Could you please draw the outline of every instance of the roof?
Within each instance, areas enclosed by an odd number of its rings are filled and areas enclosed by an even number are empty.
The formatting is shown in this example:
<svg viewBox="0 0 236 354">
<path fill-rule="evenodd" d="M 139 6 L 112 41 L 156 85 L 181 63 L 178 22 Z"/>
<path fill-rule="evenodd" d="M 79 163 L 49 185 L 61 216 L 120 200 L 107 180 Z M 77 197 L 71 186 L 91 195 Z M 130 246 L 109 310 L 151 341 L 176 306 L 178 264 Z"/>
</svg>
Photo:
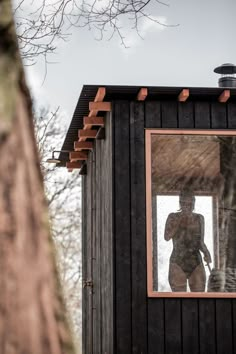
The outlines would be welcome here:
<svg viewBox="0 0 236 354">
<path fill-rule="evenodd" d="M 200 100 L 204 101 L 209 100 L 218 100 L 219 95 L 227 88 L 213 87 L 215 88 L 199 87 L 186 87 L 148 86 L 143 85 L 141 86 L 126 86 L 104 85 L 84 85 L 83 87 L 78 101 L 68 130 L 64 141 L 61 150 L 65 150 L 74 151 L 74 141 L 78 141 L 78 130 L 83 128 L 83 118 L 89 114 L 89 102 L 93 102 L 99 87 L 106 87 L 106 94 L 103 101 L 124 100 L 136 100 L 139 90 L 143 87 L 147 88 L 148 92 L 147 100 L 169 100 L 176 99 L 183 89 L 188 88 L 190 93 L 190 100 Z M 236 88 L 230 88 L 230 101 L 236 102 Z M 67 157 L 62 152 L 60 156 L 62 160 Z M 64 166 L 66 163 L 61 163 L 57 166 Z"/>
</svg>

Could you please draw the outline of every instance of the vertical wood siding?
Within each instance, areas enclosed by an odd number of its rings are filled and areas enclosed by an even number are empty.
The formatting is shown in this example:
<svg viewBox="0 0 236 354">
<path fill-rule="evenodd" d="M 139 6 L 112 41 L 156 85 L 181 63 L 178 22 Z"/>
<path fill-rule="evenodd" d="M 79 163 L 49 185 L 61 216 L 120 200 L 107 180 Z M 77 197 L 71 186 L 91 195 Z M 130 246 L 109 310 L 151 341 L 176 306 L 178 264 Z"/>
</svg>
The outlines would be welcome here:
<svg viewBox="0 0 236 354">
<path fill-rule="evenodd" d="M 88 162 L 88 173 L 84 180 L 84 193 L 83 202 L 85 206 L 83 233 L 83 258 L 84 276 L 88 277 L 92 276 L 94 281 L 93 296 L 89 288 L 84 288 L 84 334 L 83 338 L 84 354 L 224 354 L 236 353 L 236 337 L 233 333 L 236 329 L 236 299 L 147 298 L 146 266 L 145 173 L 145 149 L 144 128 L 217 129 L 236 129 L 236 104 L 221 104 L 216 102 L 196 101 L 179 102 L 169 101 L 142 102 L 114 101 L 112 111 L 112 126 L 106 123 L 106 140 L 96 142 L 96 147 Z"/>
<path fill-rule="evenodd" d="M 130 200 L 131 202 L 130 191 L 130 140 L 129 142 L 130 126 L 129 121 L 130 111 L 129 102 L 122 102 L 113 104 L 114 147 L 114 210 L 115 214 L 114 229 L 114 250 L 115 272 L 115 286 L 114 290 L 115 302 L 115 327 L 116 331 L 115 338 L 115 346 L 117 354 L 132 353 L 132 340 L 131 336 L 132 330 L 132 318 L 131 314 L 132 308 L 132 299 L 131 288 L 132 284 L 131 269 L 131 222 L 130 217 L 131 211 Z"/>
<path fill-rule="evenodd" d="M 113 341 L 114 337 L 113 316 L 113 286 L 114 284 L 113 269 L 113 185 L 112 174 L 113 176 L 112 151 L 112 131 L 111 118 L 107 114 L 106 121 L 106 140 L 96 140 L 94 150 L 89 155 L 87 166 L 87 174 L 83 179 L 83 207 L 85 211 L 83 218 L 83 280 L 93 280 L 93 288 L 85 287 L 83 291 L 83 353 L 90 354 L 112 354 L 114 345 Z"/>
<path fill-rule="evenodd" d="M 114 116 L 114 145 L 115 215 L 115 265 L 116 283 L 115 292 L 116 314 L 115 320 L 116 326 L 116 338 L 115 353 L 129 354 L 133 353 L 140 354 L 215 354 L 234 354 L 236 341 L 234 335 L 236 320 L 236 303 L 234 299 L 175 299 L 147 298 L 146 279 L 146 241 L 145 218 L 145 176 L 144 141 L 144 128 L 219 129 L 236 128 L 236 104 L 222 104 L 215 102 L 208 102 L 188 101 L 184 103 L 173 101 L 145 102 L 115 102 L 113 106 Z"/>
</svg>

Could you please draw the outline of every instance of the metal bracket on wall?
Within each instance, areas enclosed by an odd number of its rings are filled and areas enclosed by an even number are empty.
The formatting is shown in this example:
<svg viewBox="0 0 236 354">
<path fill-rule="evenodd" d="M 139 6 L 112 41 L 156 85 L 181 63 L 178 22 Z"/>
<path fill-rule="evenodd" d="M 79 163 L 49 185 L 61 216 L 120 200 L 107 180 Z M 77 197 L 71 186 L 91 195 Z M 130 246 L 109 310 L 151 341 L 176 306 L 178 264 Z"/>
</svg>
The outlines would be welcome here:
<svg viewBox="0 0 236 354">
<path fill-rule="evenodd" d="M 93 288 L 93 281 L 91 280 L 84 280 L 83 283 L 83 288 L 89 287 Z"/>
</svg>

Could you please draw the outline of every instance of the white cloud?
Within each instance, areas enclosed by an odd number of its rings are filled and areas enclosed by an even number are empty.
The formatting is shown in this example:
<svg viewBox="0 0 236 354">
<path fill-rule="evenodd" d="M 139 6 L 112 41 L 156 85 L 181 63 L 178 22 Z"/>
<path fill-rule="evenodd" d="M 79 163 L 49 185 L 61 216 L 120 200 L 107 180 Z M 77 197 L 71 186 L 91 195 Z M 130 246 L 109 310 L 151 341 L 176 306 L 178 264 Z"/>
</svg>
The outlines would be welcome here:
<svg viewBox="0 0 236 354">
<path fill-rule="evenodd" d="M 125 47 L 127 45 L 128 49 L 124 47 L 124 45 L 120 44 L 122 49 L 125 54 L 129 54 L 134 51 L 136 47 L 140 45 L 145 38 L 150 34 L 152 33 L 156 33 L 164 31 L 167 27 L 167 17 L 153 16 L 150 18 L 145 17 L 139 20 L 139 22 L 137 30 L 133 28 L 127 29 L 128 28 L 127 24 L 122 25 L 124 37 Z"/>
</svg>

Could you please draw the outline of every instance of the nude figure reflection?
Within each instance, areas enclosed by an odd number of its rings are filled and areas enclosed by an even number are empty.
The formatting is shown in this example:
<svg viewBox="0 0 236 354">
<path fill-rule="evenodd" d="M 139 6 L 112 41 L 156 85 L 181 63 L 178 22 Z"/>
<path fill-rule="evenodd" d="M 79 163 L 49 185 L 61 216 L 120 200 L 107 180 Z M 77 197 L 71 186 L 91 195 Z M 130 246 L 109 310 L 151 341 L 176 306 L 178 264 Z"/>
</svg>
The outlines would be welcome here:
<svg viewBox="0 0 236 354">
<path fill-rule="evenodd" d="M 185 292 L 187 289 L 187 282 L 191 292 L 204 292 L 206 283 L 206 275 L 200 251 L 203 253 L 206 263 L 211 263 L 211 256 L 204 242 L 204 217 L 200 214 L 194 213 L 195 197 L 189 192 L 182 192 L 179 199 L 180 207 L 180 211 L 178 212 L 169 214 L 166 223 L 164 237 L 167 242 L 172 238 L 173 246 L 173 250 L 169 262 L 169 282 L 173 292 Z"/>
</svg>

